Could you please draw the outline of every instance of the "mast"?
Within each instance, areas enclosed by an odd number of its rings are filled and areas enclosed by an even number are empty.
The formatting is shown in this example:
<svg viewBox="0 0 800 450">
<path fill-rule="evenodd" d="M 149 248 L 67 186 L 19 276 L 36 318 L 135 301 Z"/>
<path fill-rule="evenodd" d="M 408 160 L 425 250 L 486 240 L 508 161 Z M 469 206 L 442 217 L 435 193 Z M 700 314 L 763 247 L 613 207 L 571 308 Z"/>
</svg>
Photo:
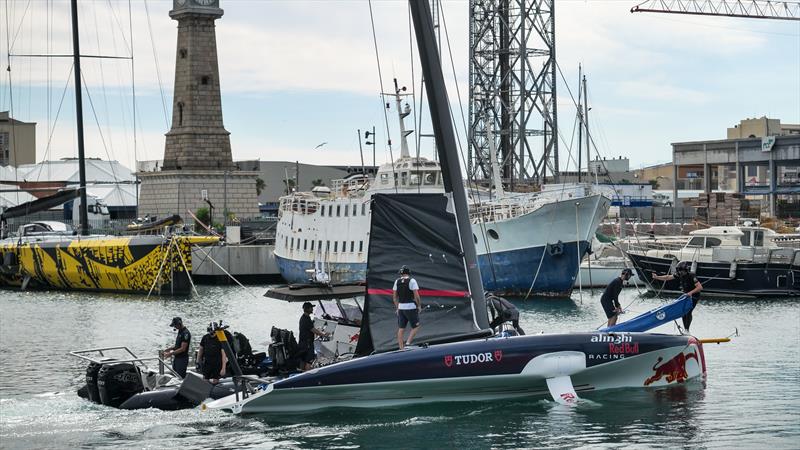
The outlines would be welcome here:
<svg viewBox="0 0 800 450">
<path fill-rule="evenodd" d="M 582 74 L 582 69 L 579 63 L 579 80 L 578 103 L 578 116 L 579 120 L 578 139 L 578 147 L 577 170 L 577 182 L 581 183 L 582 176 L 581 172 L 582 166 L 582 157 L 583 135 L 584 122 L 583 109 L 581 102 L 581 92 L 582 86 L 581 82 Z M 587 179 L 588 177 L 588 168 L 589 164 L 587 159 Z"/>
<path fill-rule="evenodd" d="M 451 194 L 454 202 L 456 221 L 459 231 L 459 237 L 464 257 L 467 279 L 474 308 L 477 325 L 484 330 L 489 327 L 485 303 L 485 298 L 476 255 L 467 208 L 466 194 L 461 176 L 458 154 L 445 85 L 438 52 L 436 46 L 435 34 L 431 16 L 430 6 L 427 0 L 409 0 L 425 83 L 428 98 L 432 124 L 446 192 Z"/>
<path fill-rule="evenodd" d="M 410 153 L 407 138 L 407 136 L 413 133 L 413 130 L 406 130 L 404 120 L 411 112 L 410 106 L 407 103 L 404 110 L 402 106 L 402 96 L 411 94 L 400 93 L 406 91 L 406 87 L 399 88 L 396 77 L 394 80 L 395 92 L 394 96 L 395 98 L 398 115 L 401 138 L 401 158 L 410 158 Z"/>
<path fill-rule="evenodd" d="M 80 235 L 84 236 L 88 235 L 88 220 L 87 207 L 85 163 L 83 126 L 82 99 L 79 40 L 78 27 L 78 15 L 77 0 L 71 0 L 72 32 L 74 69 L 75 89 L 76 121 L 78 145 L 79 173 L 80 203 Z"/>
<path fill-rule="evenodd" d="M 591 184 L 590 169 L 591 154 L 590 145 L 590 139 L 589 128 L 588 113 L 589 109 L 588 105 L 587 86 L 585 74 L 584 73 L 582 80 L 583 87 L 582 85 L 584 99 L 583 104 L 584 111 L 583 114 L 583 123 L 585 130 L 586 154 L 587 158 L 586 162 L 587 166 L 587 179 Z M 580 148 L 579 151 L 580 154 Z"/>
</svg>

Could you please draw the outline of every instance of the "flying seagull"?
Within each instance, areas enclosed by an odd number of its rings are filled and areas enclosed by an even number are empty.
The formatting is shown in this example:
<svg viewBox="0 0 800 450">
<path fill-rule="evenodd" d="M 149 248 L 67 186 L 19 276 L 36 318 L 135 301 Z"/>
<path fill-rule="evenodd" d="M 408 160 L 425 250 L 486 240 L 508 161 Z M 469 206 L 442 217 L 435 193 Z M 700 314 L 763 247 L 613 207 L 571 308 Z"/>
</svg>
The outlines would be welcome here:
<svg viewBox="0 0 800 450">
<path fill-rule="evenodd" d="M 327 144 L 327 142 L 323 142 L 319 144 L 313 149 L 317 149 L 322 147 Z"/>
</svg>

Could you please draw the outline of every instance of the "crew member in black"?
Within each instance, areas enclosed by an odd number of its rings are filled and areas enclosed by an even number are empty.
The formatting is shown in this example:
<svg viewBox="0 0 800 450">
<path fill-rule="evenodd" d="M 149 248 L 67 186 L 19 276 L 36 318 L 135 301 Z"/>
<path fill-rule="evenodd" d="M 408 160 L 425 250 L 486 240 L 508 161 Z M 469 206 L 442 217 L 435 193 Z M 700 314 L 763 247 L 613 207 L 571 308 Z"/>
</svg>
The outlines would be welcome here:
<svg viewBox="0 0 800 450">
<path fill-rule="evenodd" d="M 299 340 L 298 344 L 299 350 L 299 356 L 302 361 L 304 371 L 310 370 L 313 362 L 316 358 L 314 343 L 315 336 L 323 337 L 328 336 L 328 334 L 315 328 L 311 315 L 314 308 L 313 303 L 306 302 L 302 305 L 303 311 L 299 321 Z"/>
<path fill-rule="evenodd" d="M 419 287 L 417 281 L 410 276 L 410 269 L 405 265 L 399 270 L 400 276 L 395 282 L 393 288 L 393 302 L 395 306 L 398 318 L 398 326 L 397 337 L 400 350 L 404 349 L 404 340 L 403 338 L 405 327 L 410 323 L 412 328 L 405 345 L 410 345 L 418 332 L 420 327 L 419 313 L 421 312 L 421 301 L 419 293 Z"/>
<path fill-rule="evenodd" d="M 208 380 L 214 384 L 218 383 L 220 378 L 225 377 L 225 370 L 228 360 L 221 343 L 217 338 L 214 331 L 215 327 L 213 323 L 208 325 L 207 332 L 201 340 L 197 356 L 197 360 L 202 364 L 202 371 L 204 379 Z"/>
<path fill-rule="evenodd" d="M 692 307 L 688 313 L 682 317 L 685 333 L 689 334 L 690 330 L 690 326 L 693 318 L 692 313 L 700 298 L 700 292 L 704 289 L 702 285 L 694 274 L 690 272 L 690 263 L 687 261 L 682 261 L 675 266 L 675 275 L 670 274 L 662 275 L 653 275 L 652 279 L 666 281 L 677 279 L 680 285 L 681 290 L 687 295 L 692 298 Z"/>
<path fill-rule="evenodd" d="M 174 317 L 169 325 L 177 331 L 175 345 L 163 351 L 163 358 L 173 357 L 172 367 L 175 372 L 182 377 L 186 376 L 189 358 L 189 347 L 191 339 L 191 334 L 187 327 L 183 325 L 181 317 Z"/>
<path fill-rule="evenodd" d="M 518 335 L 525 335 L 524 331 L 519 324 L 519 312 L 513 304 L 504 298 L 492 295 L 487 297 L 494 312 L 494 318 L 490 324 L 490 327 L 494 329 L 505 322 L 511 322 Z"/>
<path fill-rule="evenodd" d="M 601 304 L 605 312 L 608 319 L 607 327 L 615 326 L 619 315 L 623 312 L 618 298 L 624 283 L 630 279 L 632 275 L 632 271 L 629 267 L 622 270 L 621 275 L 610 282 L 607 286 L 601 297 Z"/>
</svg>

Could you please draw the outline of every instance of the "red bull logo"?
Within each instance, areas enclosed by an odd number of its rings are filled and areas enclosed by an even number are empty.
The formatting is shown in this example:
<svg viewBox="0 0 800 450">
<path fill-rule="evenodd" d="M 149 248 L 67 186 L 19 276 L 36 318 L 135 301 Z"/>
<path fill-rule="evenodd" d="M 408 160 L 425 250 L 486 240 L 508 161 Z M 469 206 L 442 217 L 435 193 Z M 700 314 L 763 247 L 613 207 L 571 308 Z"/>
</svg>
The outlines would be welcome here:
<svg viewBox="0 0 800 450">
<path fill-rule="evenodd" d="M 349 339 L 349 343 L 357 343 L 360 335 L 360 333 L 356 333 L 356 334 L 350 336 Z"/>
<path fill-rule="evenodd" d="M 618 345 L 611 343 L 608 344 L 609 348 L 609 354 L 639 354 L 639 348 L 638 343 L 630 343 L 626 342 Z"/>
<path fill-rule="evenodd" d="M 688 354 L 680 353 L 670 360 L 662 364 L 663 358 L 659 357 L 656 363 L 653 367 L 654 374 L 645 380 L 644 385 L 647 386 L 663 378 L 668 383 L 684 383 L 688 378 L 688 374 L 686 370 L 686 361 L 692 358 L 699 362 L 698 356 L 696 350 Z"/>
</svg>

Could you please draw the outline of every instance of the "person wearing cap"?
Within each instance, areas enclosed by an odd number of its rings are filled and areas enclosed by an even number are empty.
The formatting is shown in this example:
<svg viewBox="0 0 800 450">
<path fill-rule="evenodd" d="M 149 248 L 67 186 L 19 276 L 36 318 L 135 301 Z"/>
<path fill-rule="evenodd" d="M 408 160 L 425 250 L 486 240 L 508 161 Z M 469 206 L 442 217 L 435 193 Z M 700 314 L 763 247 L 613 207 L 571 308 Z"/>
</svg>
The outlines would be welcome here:
<svg viewBox="0 0 800 450">
<path fill-rule="evenodd" d="M 173 357 L 172 367 L 175 372 L 185 378 L 189 360 L 189 347 L 191 339 L 191 334 L 187 327 L 183 325 L 181 317 L 174 317 L 169 325 L 177 331 L 175 345 L 163 351 L 163 357 Z"/>
<path fill-rule="evenodd" d="M 618 298 L 624 283 L 630 279 L 632 275 L 632 270 L 629 268 L 624 268 L 621 273 L 620 276 L 611 281 L 607 286 L 601 297 L 601 303 L 608 320 L 607 326 L 610 327 L 616 325 L 618 317 L 623 311 Z"/>
<path fill-rule="evenodd" d="M 405 265 L 399 271 L 400 277 L 394 282 L 393 289 L 393 302 L 396 309 L 398 320 L 398 325 L 397 338 L 400 350 L 403 350 L 405 345 L 410 345 L 418 332 L 420 327 L 419 313 L 421 312 L 421 302 L 418 283 L 411 275 L 410 269 Z M 408 339 L 404 341 L 404 330 L 409 323 L 412 327 Z"/>
<path fill-rule="evenodd" d="M 325 337 L 329 334 L 315 328 L 311 315 L 315 306 L 309 302 L 305 302 L 302 306 L 303 312 L 299 321 L 299 333 L 298 338 L 299 356 L 303 364 L 302 369 L 304 371 L 310 370 L 313 362 L 316 358 L 314 343 L 315 336 Z"/>
<path fill-rule="evenodd" d="M 675 266 L 675 275 L 671 274 L 661 275 L 653 275 L 652 278 L 656 280 L 665 281 L 678 280 L 683 293 L 692 298 L 692 307 L 688 313 L 682 317 L 685 333 L 689 334 L 689 328 L 693 319 L 692 312 L 696 306 L 700 298 L 700 293 L 703 287 L 695 275 L 690 270 L 691 264 L 687 261 L 682 261 Z"/>
</svg>

